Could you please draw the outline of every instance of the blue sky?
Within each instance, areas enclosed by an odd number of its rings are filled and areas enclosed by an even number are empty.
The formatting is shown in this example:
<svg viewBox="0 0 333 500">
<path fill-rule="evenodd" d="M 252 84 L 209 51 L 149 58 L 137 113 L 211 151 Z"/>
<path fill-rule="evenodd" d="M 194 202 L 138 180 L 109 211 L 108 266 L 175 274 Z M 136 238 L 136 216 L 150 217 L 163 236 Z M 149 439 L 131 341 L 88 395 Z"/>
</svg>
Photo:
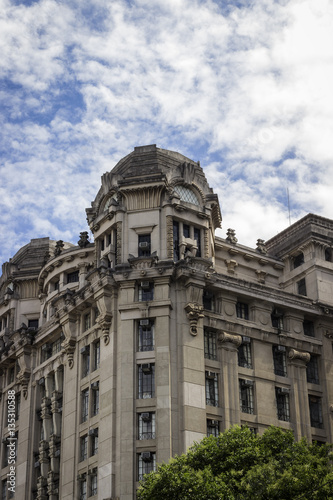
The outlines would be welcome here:
<svg viewBox="0 0 333 500">
<path fill-rule="evenodd" d="M 177 151 L 201 163 L 211 186 L 219 196 L 223 217 L 223 227 L 218 234 L 224 237 L 228 228 L 235 228 L 239 243 L 254 247 L 258 238 L 267 239 L 289 225 L 287 187 L 289 191 L 291 222 L 311 212 L 333 219 L 333 38 L 333 4 L 331 0 L 259 0 L 255 1 L 141 0 L 42 0 L 36 1 L 0 0 L 0 46 L 1 152 L 0 175 L 0 262 L 4 262 L 32 238 L 48 237 L 77 243 L 80 231 L 87 230 L 85 209 L 95 197 L 100 185 L 100 177 L 137 146 L 147 144 Z"/>
</svg>

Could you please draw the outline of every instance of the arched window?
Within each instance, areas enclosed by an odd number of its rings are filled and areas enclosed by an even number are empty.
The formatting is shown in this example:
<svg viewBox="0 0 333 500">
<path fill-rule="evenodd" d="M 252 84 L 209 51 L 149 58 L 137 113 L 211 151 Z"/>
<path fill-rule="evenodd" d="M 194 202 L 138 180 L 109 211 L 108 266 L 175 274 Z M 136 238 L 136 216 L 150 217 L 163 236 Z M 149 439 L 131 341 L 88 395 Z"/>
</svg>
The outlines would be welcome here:
<svg viewBox="0 0 333 500">
<path fill-rule="evenodd" d="M 196 195 L 192 190 L 181 185 L 178 185 L 174 187 L 174 191 L 180 196 L 180 199 L 186 202 L 191 203 L 198 206 L 200 205 L 199 201 Z"/>
</svg>

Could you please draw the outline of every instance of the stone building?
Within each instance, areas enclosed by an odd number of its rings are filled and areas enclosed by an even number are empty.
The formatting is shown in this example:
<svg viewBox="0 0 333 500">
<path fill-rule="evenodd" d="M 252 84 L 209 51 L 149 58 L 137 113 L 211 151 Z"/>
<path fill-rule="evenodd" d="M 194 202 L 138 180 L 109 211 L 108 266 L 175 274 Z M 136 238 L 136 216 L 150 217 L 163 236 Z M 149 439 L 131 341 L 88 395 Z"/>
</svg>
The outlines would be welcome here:
<svg viewBox="0 0 333 500">
<path fill-rule="evenodd" d="M 14 445 L 16 482 L 15 498 L 44 500 L 101 499 L 134 500 L 140 477 L 175 454 L 179 454 L 207 434 L 216 434 L 235 424 L 246 424 L 261 434 L 270 424 L 293 430 L 297 438 L 304 436 L 310 441 L 332 442 L 333 380 L 332 348 L 333 338 L 333 221 L 310 214 L 266 242 L 259 239 L 255 249 L 238 244 L 234 229 L 228 229 L 226 239 L 215 237 L 215 230 L 222 224 L 219 202 L 209 185 L 199 164 L 177 153 L 151 146 L 137 147 L 118 163 L 112 171 L 103 175 L 101 188 L 87 212 L 88 224 L 94 235 L 94 244 L 83 231 L 77 246 L 44 238 L 32 240 L 3 265 L 0 286 L 1 448 L 0 453 L 1 499 L 12 497 L 7 480 Z M 8 426 L 8 405 L 15 402 L 15 426 Z"/>
</svg>

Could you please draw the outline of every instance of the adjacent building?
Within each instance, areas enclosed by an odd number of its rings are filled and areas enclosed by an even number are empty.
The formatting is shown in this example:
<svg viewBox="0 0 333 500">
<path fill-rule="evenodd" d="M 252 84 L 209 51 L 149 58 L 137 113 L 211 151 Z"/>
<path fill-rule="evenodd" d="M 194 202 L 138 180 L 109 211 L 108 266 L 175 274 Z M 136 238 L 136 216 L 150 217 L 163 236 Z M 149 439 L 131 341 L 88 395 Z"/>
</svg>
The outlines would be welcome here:
<svg viewBox="0 0 333 500">
<path fill-rule="evenodd" d="M 201 165 L 180 154 L 151 146 L 138 147 L 103 176 L 100 190 L 87 212 L 87 220 L 95 241 L 89 243 L 88 232 L 82 232 L 77 245 L 42 238 L 32 240 L 3 265 L 0 286 L 1 447 L 0 452 L 1 498 L 50 500 L 95 499 L 134 500 L 140 479 L 143 475 L 208 434 L 215 435 L 235 424 L 246 424 L 260 434 L 271 424 L 293 430 L 296 437 L 321 442 L 333 442 L 333 221 L 310 214 L 266 242 L 258 239 L 256 249 L 238 243 L 234 230 L 228 228 L 225 240 L 215 236 L 215 230 L 222 225 L 218 198 L 208 184 Z M 16 494 L 10 491 L 8 481 L 14 455 Z M 13 425 L 8 425 L 12 412 L 15 416 Z"/>
</svg>

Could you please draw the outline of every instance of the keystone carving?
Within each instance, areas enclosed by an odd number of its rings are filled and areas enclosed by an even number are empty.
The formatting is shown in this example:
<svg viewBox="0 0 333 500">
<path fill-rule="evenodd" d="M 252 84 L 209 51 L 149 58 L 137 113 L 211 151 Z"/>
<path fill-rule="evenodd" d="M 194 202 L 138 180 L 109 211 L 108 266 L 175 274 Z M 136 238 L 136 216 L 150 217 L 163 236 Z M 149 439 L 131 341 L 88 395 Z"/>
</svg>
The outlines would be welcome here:
<svg viewBox="0 0 333 500">
<path fill-rule="evenodd" d="M 227 270 L 230 274 L 234 274 L 235 270 L 235 269 L 238 265 L 238 263 L 234 260 L 225 260 L 225 262 L 227 266 Z"/>
<path fill-rule="evenodd" d="M 197 334 L 197 326 L 199 319 L 203 318 L 204 314 L 202 313 L 203 309 L 203 306 L 195 303 L 188 303 L 185 308 L 186 313 L 190 323 L 190 334 L 194 336 L 198 335 Z"/>
</svg>

